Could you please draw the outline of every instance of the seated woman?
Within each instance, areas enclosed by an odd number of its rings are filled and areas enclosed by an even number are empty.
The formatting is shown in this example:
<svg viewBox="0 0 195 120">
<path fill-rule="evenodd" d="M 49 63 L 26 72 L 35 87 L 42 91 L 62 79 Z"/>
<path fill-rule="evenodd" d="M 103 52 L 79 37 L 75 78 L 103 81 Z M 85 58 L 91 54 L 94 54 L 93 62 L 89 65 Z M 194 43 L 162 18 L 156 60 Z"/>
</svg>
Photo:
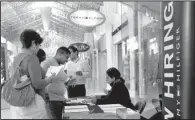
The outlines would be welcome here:
<svg viewBox="0 0 195 120">
<path fill-rule="evenodd" d="M 137 111 L 141 112 L 139 113 L 141 114 L 146 105 L 146 103 L 145 101 L 139 102 L 135 105 L 132 104 L 130 97 L 129 92 L 124 83 L 125 83 L 125 80 L 122 78 L 120 73 L 116 68 L 112 67 L 106 71 L 107 75 L 107 79 L 106 80 L 111 86 L 112 87 L 109 93 L 105 96 L 104 96 L 97 98 L 98 97 L 92 98 L 91 102 L 97 105 L 100 104 L 119 104 L 123 105 L 123 106 L 131 109 Z"/>
</svg>

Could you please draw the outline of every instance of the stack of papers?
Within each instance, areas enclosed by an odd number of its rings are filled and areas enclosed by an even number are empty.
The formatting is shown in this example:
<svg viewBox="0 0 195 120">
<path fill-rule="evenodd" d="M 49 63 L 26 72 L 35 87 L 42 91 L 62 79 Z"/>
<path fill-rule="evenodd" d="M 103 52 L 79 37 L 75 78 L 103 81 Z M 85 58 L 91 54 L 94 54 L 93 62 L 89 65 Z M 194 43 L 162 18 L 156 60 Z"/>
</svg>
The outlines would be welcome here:
<svg viewBox="0 0 195 120">
<path fill-rule="evenodd" d="M 87 103 L 84 101 L 88 99 L 85 99 L 77 98 L 77 99 L 70 100 L 70 103 L 75 103 L 88 104 L 93 104 L 90 102 Z"/>
<path fill-rule="evenodd" d="M 132 110 L 128 108 L 119 108 L 117 109 L 116 110 L 116 114 L 122 119 L 140 119 L 140 114 L 139 113 Z"/>
<path fill-rule="evenodd" d="M 57 75 L 63 67 L 64 66 L 50 66 L 47 71 L 46 76 L 51 76 L 53 72 L 54 73 Z"/>
</svg>

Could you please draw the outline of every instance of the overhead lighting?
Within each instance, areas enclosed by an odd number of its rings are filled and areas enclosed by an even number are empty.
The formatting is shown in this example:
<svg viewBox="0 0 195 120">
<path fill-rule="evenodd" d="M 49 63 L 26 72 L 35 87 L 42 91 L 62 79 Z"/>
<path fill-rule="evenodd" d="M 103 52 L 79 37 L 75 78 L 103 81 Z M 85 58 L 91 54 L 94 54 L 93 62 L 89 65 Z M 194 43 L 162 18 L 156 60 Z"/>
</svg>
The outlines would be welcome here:
<svg viewBox="0 0 195 120">
<path fill-rule="evenodd" d="M 146 12 L 146 16 L 149 17 L 149 13 Z"/>
<path fill-rule="evenodd" d="M 41 8 L 41 13 L 43 25 L 45 31 L 49 31 L 50 23 L 50 18 L 52 13 L 51 12 L 51 8 L 49 7 L 43 7 L 45 8 Z"/>
<path fill-rule="evenodd" d="M 104 23 L 106 18 L 105 17 L 103 14 L 98 11 L 92 10 L 78 10 L 71 12 L 68 16 L 69 20 L 73 23 L 83 27 L 95 27 Z"/>
</svg>

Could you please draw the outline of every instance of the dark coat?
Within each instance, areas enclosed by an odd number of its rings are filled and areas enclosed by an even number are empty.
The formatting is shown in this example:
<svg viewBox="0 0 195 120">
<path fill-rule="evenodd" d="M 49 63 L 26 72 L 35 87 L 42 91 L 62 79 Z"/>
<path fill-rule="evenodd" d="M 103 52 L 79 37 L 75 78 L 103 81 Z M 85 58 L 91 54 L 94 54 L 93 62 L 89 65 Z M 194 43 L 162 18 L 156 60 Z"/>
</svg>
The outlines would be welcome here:
<svg viewBox="0 0 195 120">
<path fill-rule="evenodd" d="M 123 105 L 123 106 L 128 108 L 135 109 L 134 105 L 131 102 L 131 101 L 130 97 L 129 92 L 124 83 L 124 80 L 122 79 L 118 79 L 116 80 L 110 84 L 112 88 L 111 89 L 109 93 L 107 94 L 109 95 L 103 96 L 99 99 L 97 100 L 96 104 L 119 104 Z"/>
</svg>

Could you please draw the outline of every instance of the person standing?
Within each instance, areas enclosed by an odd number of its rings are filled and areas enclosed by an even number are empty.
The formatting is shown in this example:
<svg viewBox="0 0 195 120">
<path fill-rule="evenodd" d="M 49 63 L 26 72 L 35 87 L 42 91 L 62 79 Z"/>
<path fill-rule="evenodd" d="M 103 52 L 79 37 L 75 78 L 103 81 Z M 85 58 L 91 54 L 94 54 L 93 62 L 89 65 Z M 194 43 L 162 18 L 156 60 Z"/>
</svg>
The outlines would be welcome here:
<svg viewBox="0 0 195 120">
<path fill-rule="evenodd" d="M 12 119 L 47 119 L 49 118 L 47 114 L 45 103 L 44 99 L 43 99 L 39 93 L 39 91 L 44 91 L 45 87 L 52 82 L 52 78 L 48 79 L 42 79 L 41 71 L 41 67 L 37 56 L 36 55 L 43 40 L 37 32 L 33 30 L 29 29 L 27 29 L 22 32 L 20 36 L 20 40 L 22 45 L 22 50 L 15 58 L 13 64 L 13 69 L 12 67 L 13 73 L 12 71 L 13 74 L 19 62 L 23 72 L 20 73 L 25 73 L 22 77 L 27 76 L 27 78 L 30 78 L 31 82 L 36 94 L 34 100 L 31 105 L 25 107 L 21 107 L 15 106 L 10 105 L 10 111 Z"/>
<path fill-rule="evenodd" d="M 39 60 L 40 64 L 46 59 L 46 54 L 44 50 L 43 49 L 39 49 L 37 53 L 37 56 Z M 45 77 L 45 72 L 42 68 L 41 71 L 43 80 Z"/>
<path fill-rule="evenodd" d="M 43 49 L 39 49 L 37 53 L 37 57 L 38 57 L 40 63 L 42 63 L 46 58 L 46 54 L 44 50 Z"/>
<path fill-rule="evenodd" d="M 65 94 L 66 90 L 65 85 L 65 78 L 58 77 L 54 79 L 51 84 L 50 84 L 46 87 L 46 91 L 48 96 L 47 104 L 48 112 L 51 118 L 56 119 L 61 119 L 62 117 L 62 113 L 64 105 L 63 105 L 66 99 L 65 98 Z M 46 60 L 42 63 L 42 67 L 45 73 L 46 74 L 50 66 L 59 66 L 65 64 L 68 60 L 70 53 L 70 51 L 65 47 L 61 47 L 57 50 L 56 54 L 53 58 Z"/>
<path fill-rule="evenodd" d="M 71 76 L 69 81 L 65 84 L 68 86 L 68 96 L 69 98 L 76 97 L 81 97 L 86 96 L 86 90 L 85 86 L 86 82 L 86 79 L 89 75 L 89 71 L 84 68 L 88 68 L 87 64 L 85 64 L 85 62 L 79 58 L 78 53 L 79 55 L 79 52 L 77 48 L 73 46 L 71 46 L 70 45 L 69 50 L 71 54 L 70 55 L 70 59 L 67 63 L 65 67 L 65 70 L 68 71 L 70 70 L 70 68 L 76 67 L 75 70 L 76 68 L 76 72 L 75 74 L 80 77 L 78 78 L 80 79 L 76 78 L 75 78 Z"/>
</svg>

